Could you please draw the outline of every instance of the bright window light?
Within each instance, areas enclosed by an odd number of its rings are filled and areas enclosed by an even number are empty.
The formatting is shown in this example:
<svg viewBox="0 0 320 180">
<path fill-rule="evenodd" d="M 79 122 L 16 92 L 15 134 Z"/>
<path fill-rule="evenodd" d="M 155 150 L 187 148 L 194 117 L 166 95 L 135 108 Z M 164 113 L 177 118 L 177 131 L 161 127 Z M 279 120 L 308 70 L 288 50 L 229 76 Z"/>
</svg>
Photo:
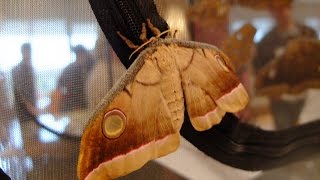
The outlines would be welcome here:
<svg viewBox="0 0 320 180">
<path fill-rule="evenodd" d="M 71 42 L 71 46 L 75 46 L 79 44 L 82 44 L 83 46 L 89 50 L 90 50 L 94 49 L 97 38 L 97 34 L 98 34 L 96 25 L 95 24 L 85 23 L 78 23 L 80 24 L 75 24 L 72 29 Z"/>
<path fill-rule="evenodd" d="M 65 35 L 37 35 L 32 37 L 32 51 L 33 65 L 37 71 L 42 71 L 56 69 L 61 69 L 65 67 L 71 62 L 70 53 L 70 48 L 68 42 L 68 37 Z"/>
<path fill-rule="evenodd" d="M 50 21 L 40 21 L 42 20 L 29 23 L 17 21 L 7 21 L 1 23 L 0 36 L 0 71 L 7 72 L 9 71 L 21 61 L 21 55 L 20 48 L 23 43 L 30 42 L 32 47 L 32 60 L 35 71 L 39 72 L 62 69 L 75 60 L 75 56 L 70 50 L 70 46 L 81 44 L 89 50 L 94 49 L 97 38 L 97 26 L 93 23 L 81 23 L 73 24 L 71 30 L 71 36 L 68 37 L 66 24 L 65 21 L 58 20 Z"/>
<path fill-rule="evenodd" d="M 318 18 L 316 17 L 309 17 L 311 18 L 305 19 L 305 24 L 310 27 L 316 30 L 318 34 L 319 39 L 320 37 L 320 23 Z"/>
<path fill-rule="evenodd" d="M 8 35 L 6 36 L 0 35 L 0 71 L 6 72 L 4 71 L 9 71 L 21 61 L 21 55 L 20 46 L 24 43 L 28 41 L 28 39 L 26 36 L 14 35 Z"/>
</svg>

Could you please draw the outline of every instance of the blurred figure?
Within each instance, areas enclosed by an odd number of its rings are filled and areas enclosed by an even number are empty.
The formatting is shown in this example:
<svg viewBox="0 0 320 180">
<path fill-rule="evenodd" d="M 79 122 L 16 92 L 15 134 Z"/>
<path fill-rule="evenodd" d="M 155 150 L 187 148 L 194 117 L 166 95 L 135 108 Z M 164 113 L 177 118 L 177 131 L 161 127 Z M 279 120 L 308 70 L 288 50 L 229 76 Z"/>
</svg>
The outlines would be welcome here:
<svg viewBox="0 0 320 180">
<path fill-rule="evenodd" d="M 187 16 L 193 24 L 193 39 L 196 41 L 202 42 L 214 45 L 220 48 L 222 44 L 229 36 L 230 13 L 230 9 L 231 5 L 229 1 L 221 0 L 197 0 L 199 1 L 194 1 L 193 5 L 188 9 Z"/>
<path fill-rule="evenodd" d="M 59 113 L 61 111 L 70 111 L 82 109 L 87 108 L 88 103 L 85 94 L 85 84 L 88 74 L 91 70 L 93 66 L 94 61 L 87 49 L 85 49 L 82 45 L 78 45 L 71 49 L 76 53 L 76 60 L 65 68 L 62 73 L 58 81 L 57 89 L 52 93 L 52 97 L 51 112 L 55 113 Z"/>
<path fill-rule="evenodd" d="M 107 93 L 126 70 L 125 68 L 112 49 L 102 32 L 101 32 L 99 37 L 96 43 L 95 51 L 97 62 L 90 73 L 87 80 L 86 85 L 86 92 L 88 99 L 89 108 L 91 109 L 96 107 L 101 100 Z"/>
<path fill-rule="evenodd" d="M 288 3 L 286 4 L 270 7 L 269 10 L 276 23 L 275 27 L 257 44 L 257 54 L 253 62 L 255 73 L 259 73 L 259 70 L 267 64 L 271 60 L 275 57 L 279 57 L 283 53 L 285 45 L 291 40 L 300 37 L 306 37 L 317 38 L 317 34 L 316 31 L 304 25 L 297 23 L 294 19 L 292 15 L 292 3 Z M 277 98 L 278 99 L 270 99 L 270 106 L 275 123 L 278 129 L 282 129 L 287 128 L 293 125 L 297 119 L 302 107 L 304 102 L 304 98 L 294 98 L 289 101 Z"/>
<path fill-rule="evenodd" d="M 280 55 L 282 51 L 282 48 L 288 41 L 298 37 L 304 37 L 302 36 L 308 37 L 317 38 L 317 34 L 316 31 L 302 24 L 297 23 L 294 19 L 292 15 L 292 4 L 286 4 L 270 7 L 269 10 L 276 23 L 275 27 L 269 32 L 265 36 L 257 45 L 257 55 L 254 61 L 254 67 L 257 72 L 270 61 L 274 57 Z"/>
<path fill-rule="evenodd" d="M 13 82 L 13 86 L 15 105 L 16 114 L 20 121 L 24 121 L 33 119 L 35 118 L 33 114 L 32 113 L 28 111 L 28 104 L 34 106 L 36 101 L 34 82 L 32 63 L 31 56 L 31 45 L 28 43 L 26 43 L 21 46 L 22 60 L 13 70 L 12 73 Z"/>
</svg>

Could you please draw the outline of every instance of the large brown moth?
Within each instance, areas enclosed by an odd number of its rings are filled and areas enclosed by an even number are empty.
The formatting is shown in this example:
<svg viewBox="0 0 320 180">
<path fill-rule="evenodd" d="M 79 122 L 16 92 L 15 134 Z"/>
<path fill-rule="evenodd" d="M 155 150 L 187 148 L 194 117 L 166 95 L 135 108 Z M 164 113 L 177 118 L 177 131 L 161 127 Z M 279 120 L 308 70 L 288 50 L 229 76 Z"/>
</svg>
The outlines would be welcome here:
<svg viewBox="0 0 320 180">
<path fill-rule="evenodd" d="M 320 40 L 312 38 L 301 37 L 289 41 L 283 49 L 283 53 L 273 59 L 264 67 L 257 73 L 255 87 L 256 85 L 256 95 L 262 95 L 277 98 L 281 97 L 284 94 L 297 95 L 310 88 L 320 88 Z"/>
<path fill-rule="evenodd" d="M 248 101 L 248 95 L 236 76 L 227 56 L 214 46 L 195 42 L 166 39 L 154 38 L 140 54 L 125 74 L 109 92 L 97 109 L 86 128 L 82 137 L 78 166 L 78 179 L 113 179 L 127 174 L 142 167 L 148 161 L 166 155 L 174 151 L 179 147 L 180 131 L 184 118 L 185 104 L 194 128 L 199 131 L 206 130 L 219 123 L 226 112 L 237 112 L 244 108 Z M 155 32 L 156 37 L 159 37 L 159 33 Z"/>
<path fill-rule="evenodd" d="M 221 49 L 230 59 L 236 70 L 240 69 L 244 66 L 248 65 L 253 58 L 253 56 L 255 49 L 254 37 L 256 32 L 256 28 L 253 25 L 249 24 L 244 24 L 240 29 L 235 32 L 225 40 L 222 42 Z"/>
</svg>

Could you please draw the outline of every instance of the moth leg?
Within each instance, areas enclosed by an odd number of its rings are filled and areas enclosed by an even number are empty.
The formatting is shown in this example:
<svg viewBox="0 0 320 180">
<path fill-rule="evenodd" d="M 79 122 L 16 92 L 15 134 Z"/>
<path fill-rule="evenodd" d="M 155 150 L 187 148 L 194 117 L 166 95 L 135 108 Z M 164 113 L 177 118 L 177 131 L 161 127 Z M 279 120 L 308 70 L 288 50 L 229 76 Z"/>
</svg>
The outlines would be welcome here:
<svg viewBox="0 0 320 180">
<path fill-rule="evenodd" d="M 159 37 L 161 34 L 160 30 L 154 26 L 153 25 L 148 17 L 147 22 L 147 24 L 150 29 L 156 37 Z"/>
<path fill-rule="evenodd" d="M 146 25 L 145 23 L 142 23 L 142 26 L 140 38 L 144 44 L 145 43 L 148 42 L 147 36 L 147 32 Z"/>
<path fill-rule="evenodd" d="M 117 32 L 117 33 L 123 41 L 127 44 L 129 48 L 135 49 L 139 48 L 139 46 L 134 44 L 133 42 L 124 36 L 118 31 Z"/>
<path fill-rule="evenodd" d="M 178 30 L 174 30 L 173 35 L 171 35 L 171 37 L 176 38 L 176 35 Z M 171 30 L 170 32 L 172 33 Z"/>
</svg>

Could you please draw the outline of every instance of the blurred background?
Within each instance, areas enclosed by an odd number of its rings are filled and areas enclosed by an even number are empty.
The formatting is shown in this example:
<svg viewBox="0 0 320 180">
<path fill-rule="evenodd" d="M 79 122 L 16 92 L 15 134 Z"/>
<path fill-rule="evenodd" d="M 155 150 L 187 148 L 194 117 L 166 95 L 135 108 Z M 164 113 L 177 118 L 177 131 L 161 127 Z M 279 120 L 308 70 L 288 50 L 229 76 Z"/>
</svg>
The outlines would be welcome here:
<svg viewBox="0 0 320 180">
<path fill-rule="evenodd" d="M 103 35 L 87 0 L 51 0 L 12 0 L 8 1 L 2 0 L 0 4 L 0 157 L 0 167 L 13 179 L 76 179 L 76 168 L 81 134 L 94 108 L 113 85 L 125 70 Z M 251 97 L 250 105 L 238 115 L 243 121 L 268 130 L 276 130 L 283 129 L 319 119 L 320 94 L 317 90 L 320 86 L 320 56 L 318 56 L 320 31 L 320 0 L 298 0 L 288 1 L 289 6 L 274 1 L 275 6 L 252 1 L 236 0 L 155 0 L 159 12 L 172 29 L 178 29 L 177 38 L 205 42 L 219 47 L 230 57 L 241 80 L 245 85 Z M 210 172 L 208 176 L 203 175 L 203 179 L 317 179 L 320 175 L 320 159 L 314 159 L 263 172 L 246 172 L 237 170 L 218 163 L 213 164 L 221 172 Z M 167 164 L 170 160 L 150 162 L 141 170 L 129 175 L 127 179 L 195 179 L 195 174 L 180 171 Z M 262 43 L 269 32 L 281 29 L 282 15 L 289 19 L 288 32 L 273 37 L 272 44 Z M 291 10 L 277 10 L 278 6 L 288 6 Z M 181 148 L 189 148 L 190 145 L 183 144 Z M 269 56 L 262 63 L 262 56 Z M 181 158 L 181 150 L 175 158 Z M 267 47 L 272 47 L 275 43 L 275 47 L 269 51 Z M 208 171 L 205 167 L 199 172 Z M 276 12 L 288 12 L 283 15 Z M 301 31 L 300 26 L 306 26 Z"/>
</svg>

